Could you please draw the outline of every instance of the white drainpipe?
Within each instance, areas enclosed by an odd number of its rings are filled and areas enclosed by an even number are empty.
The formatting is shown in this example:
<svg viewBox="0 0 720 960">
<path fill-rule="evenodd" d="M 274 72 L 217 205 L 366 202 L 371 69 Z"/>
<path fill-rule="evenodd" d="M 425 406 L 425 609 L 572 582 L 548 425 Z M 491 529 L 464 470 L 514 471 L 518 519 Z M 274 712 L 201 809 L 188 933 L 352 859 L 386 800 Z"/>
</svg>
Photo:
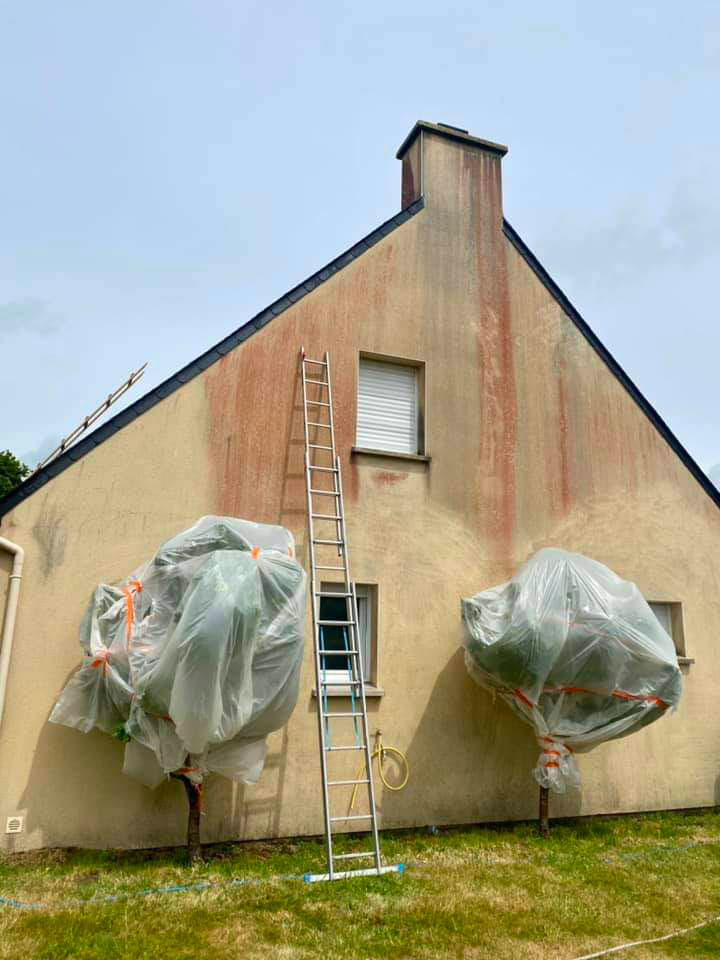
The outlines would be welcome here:
<svg viewBox="0 0 720 960">
<path fill-rule="evenodd" d="M 12 570 L 10 576 L 0 654 L 0 725 L 2 722 L 3 713 L 12 649 L 13 639 L 24 557 L 24 550 L 18 545 L 0 536 L 0 548 L 10 552 L 14 555 Z"/>
</svg>

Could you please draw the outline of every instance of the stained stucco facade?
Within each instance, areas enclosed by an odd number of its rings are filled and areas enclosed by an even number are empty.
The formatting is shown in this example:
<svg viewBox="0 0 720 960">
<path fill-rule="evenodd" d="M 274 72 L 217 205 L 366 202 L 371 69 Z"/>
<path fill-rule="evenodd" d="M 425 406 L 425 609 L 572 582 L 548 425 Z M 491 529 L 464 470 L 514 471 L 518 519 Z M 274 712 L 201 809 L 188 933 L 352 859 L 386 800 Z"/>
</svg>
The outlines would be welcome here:
<svg viewBox="0 0 720 960">
<path fill-rule="evenodd" d="M 356 581 L 377 587 L 377 660 L 374 679 L 385 695 L 370 700 L 370 724 L 407 753 L 412 777 L 402 793 L 378 792 L 384 827 L 520 819 L 535 815 L 538 795 L 529 774 L 537 755 L 531 730 L 467 678 L 461 653 L 460 597 L 503 581 L 534 551 L 549 544 L 588 554 L 637 584 L 649 599 L 682 602 L 687 653 L 696 663 L 685 667 L 685 693 L 680 709 L 628 739 L 601 746 L 580 760 L 583 790 L 552 802 L 555 815 L 705 806 L 720 801 L 720 662 L 716 655 L 720 622 L 720 510 L 505 234 L 501 202 L 501 150 L 425 127 L 404 152 L 403 203 L 423 197 L 425 207 L 220 359 L 3 515 L 0 534 L 24 546 L 26 560 L 0 745 L 0 818 L 24 814 L 26 830 L 15 838 L 0 834 L 0 847 L 164 845 L 183 841 L 185 798 L 174 781 L 152 792 L 121 775 L 122 745 L 99 733 L 87 735 L 46 723 L 56 695 L 79 662 L 78 625 L 95 583 L 119 581 L 166 538 L 212 512 L 288 526 L 296 537 L 299 559 L 308 564 L 298 352 L 331 354 L 338 445 L 342 455 L 351 561 Z M 322 813 L 309 624 L 300 699 L 288 726 L 271 737 L 268 768 L 257 786 L 237 786 L 217 777 L 209 782 L 203 840 L 321 833 Z M 353 453 L 359 352 L 424 362 L 426 461 Z M 0 557 L 0 602 L 4 599 L 9 563 Z"/>
</svg>

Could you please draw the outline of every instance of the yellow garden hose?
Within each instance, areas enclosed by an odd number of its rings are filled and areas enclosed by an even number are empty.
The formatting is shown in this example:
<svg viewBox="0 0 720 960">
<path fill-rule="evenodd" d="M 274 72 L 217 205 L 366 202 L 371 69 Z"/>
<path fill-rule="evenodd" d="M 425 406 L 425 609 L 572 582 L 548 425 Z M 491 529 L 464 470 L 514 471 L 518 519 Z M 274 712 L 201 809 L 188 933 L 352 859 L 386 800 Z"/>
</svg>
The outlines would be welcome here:
<svg viewBox="0 0 720 960">
<path fill-rule="evenodd" d="M 388 790 L 395 791 L 402 790 L 407 784 L 409 777 L 409 761 L 403 752 L 397 748 L 384 746 L 381 732 L 378 728 L 375 735 L 377 744 L 371 755 L 371 761 L 378 757 L 378 768 L 381 781 Z M 400 783 L 392 784 L 386 779 L 383 767 L 385 758 L 388 754 L 392 756 L 398 764 L 399 768 L 405 772 Z M 353 789 L 348 812 L 348 816 L 354 807 L 358 787 L 357 783 Z M 358 771 L 355 779 L 359 780 L 363 774 L 364 762 Z"/>
</svg>

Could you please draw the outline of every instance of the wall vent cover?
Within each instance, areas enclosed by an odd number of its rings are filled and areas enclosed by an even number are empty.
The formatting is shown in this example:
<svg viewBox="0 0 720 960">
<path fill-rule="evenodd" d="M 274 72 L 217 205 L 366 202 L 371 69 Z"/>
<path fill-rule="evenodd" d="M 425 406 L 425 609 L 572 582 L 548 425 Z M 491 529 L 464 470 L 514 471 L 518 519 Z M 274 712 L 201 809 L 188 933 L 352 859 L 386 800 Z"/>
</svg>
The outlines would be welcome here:
<svg viewBox="0 0 720 960">
<path fill-rule="evenodd" d="M 6 834 L 20 834 L 23 830 L 24 817 L 20 816 L 7 817 L 6 824 Z"/>
</svg>

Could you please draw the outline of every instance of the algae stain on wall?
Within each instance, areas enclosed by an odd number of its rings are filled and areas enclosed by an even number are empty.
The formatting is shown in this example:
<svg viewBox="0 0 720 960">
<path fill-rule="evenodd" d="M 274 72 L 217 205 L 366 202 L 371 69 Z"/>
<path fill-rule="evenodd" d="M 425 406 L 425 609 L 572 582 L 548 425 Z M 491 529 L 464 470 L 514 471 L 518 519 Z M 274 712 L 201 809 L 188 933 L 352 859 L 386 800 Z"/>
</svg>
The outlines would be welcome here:
<svg viewBox="0 0 720 960">
<path fill-rule="evenodd" d="M 62 564 L 64 558 L 67 541 L 67 533 L 64 518 L 55 505 L 50 505 L 46 497 L 39 515 L 32 529 L 33 536 L 41 550 L 41 569 L 46 579 L 54 569 Z"/>
</svg>

